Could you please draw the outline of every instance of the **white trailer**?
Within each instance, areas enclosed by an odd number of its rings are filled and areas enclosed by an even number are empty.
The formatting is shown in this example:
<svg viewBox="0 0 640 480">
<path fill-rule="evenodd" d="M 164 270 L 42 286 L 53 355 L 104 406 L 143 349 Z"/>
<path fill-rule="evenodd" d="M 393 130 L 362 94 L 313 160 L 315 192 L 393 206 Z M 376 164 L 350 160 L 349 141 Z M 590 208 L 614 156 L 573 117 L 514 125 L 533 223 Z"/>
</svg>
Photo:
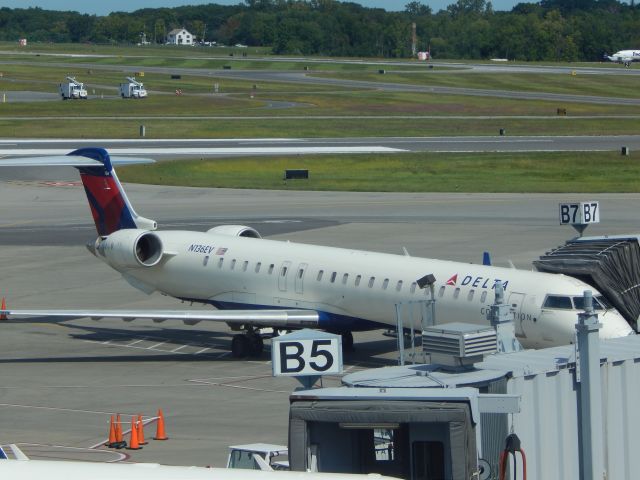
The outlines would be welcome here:
<svg viewBox="0 0 640 480">
<path fill-rule="evenodd" d="M 122 98 L 137 98 L 139 99 L 147 97 L 147 92 L 144 88 L 143 83 L 138 81 L 132 77 L 126 77 L 127 82 L 120 84 L 120 93 Z"/>
<path fill-rule="evenodd" d="M 87 91 L 84 87 L 84 83 L 76 81 L 75 77 L 66 77 L 68 82 L 59 84 L 59 89 L 61 96 L 63 100 L 72 99 L 87 99 Z"/>
</svg>

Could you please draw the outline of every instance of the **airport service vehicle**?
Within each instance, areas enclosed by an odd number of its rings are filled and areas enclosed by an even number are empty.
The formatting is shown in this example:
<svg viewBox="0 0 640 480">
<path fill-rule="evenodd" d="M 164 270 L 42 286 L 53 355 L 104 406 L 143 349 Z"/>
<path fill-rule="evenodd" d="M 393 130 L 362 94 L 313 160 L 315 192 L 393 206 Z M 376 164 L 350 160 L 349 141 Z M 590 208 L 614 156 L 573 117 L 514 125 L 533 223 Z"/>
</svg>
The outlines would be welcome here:
<svg viewBox="0 0 640 480">
<path fill-rule="evenodd" d="M 12 460 L 0 460 L 0 478 L 10 480 L 41 480 L 45 478 L 49 480 L 204 480 L 356 480 L 364 479 L 391 480 L 391 478 L 376 474 L 363 475 L 353 474 L 319 473 L 280 471 L 264 471 L 258 470 L 170 466 L 146 463 L 132 463 L 128 464 L 68 461 Z"/>
<path fill-rule="evenodd" d="M 605 53 L 604 58 L 614 62 L 623 64 L 628 67 L 635 61 L 640 61 L 640 50 L 622 50 L 617 52 L 610 56 Z"/>
<path fill-rule="evenodd" d="M 83 83 L 79 82 L 73 77 L 67 77 L 67 83 L 61 83 L 59 86 L 59 90 L 63 100 L 72 99 L 87 99 L 87 91 L 84 87 Z"/>
<path fill-rule="evenodd" d="M 116 270 L 133 286 L 149 294 L 156 291 L 182 300 L 212 305 L 218 309 L 209 311 L 59 310 L 0 310 L 11 316 L 34 316 L 151 319 L 157 322 L 176 318 L 187 324 L 209 321 L 226 322 L 233 330 L 245 332 L 234 335 L 231 346 L 233 356 L 259 355 L 264 348 L 259 328 L 285 329 L 314 328 L 341 334 L 345 348 L 352 347 L 354 331 L 396 327 L 396 304 L 429 298 L 429 288 L 421 288 L 423 278 L 432 274 L 438 324 L 455 321 L 487 325 L 487 308 L 493 301 L 493 290 L 498 282 L 502 284 L 507 302 L 513 306 L 516 334 L 525 348 L 538 348 L 573 343 L 577 315 L 584 290 L 593 290 L 603 327 L 599 334 L 604 338 L 624 336 L 634 333 L 628 323 L 594 288 L 575 278 L 562 275 L 432 259 L 286 242 L 263 239 L 255 229 L 241 225 L 218 225 L 205 232 L 158 230 L 156 222 L 138 215 L 127 198 L 114 169 L 113 164 L 136 163 L 135 159 L 111 158 L 106 150 L 98 148 L 81 148 L 65 156 L 25 158 L 0 162 L 6 166 L 42 165 L 70 165 L 79 169 L 99 237 L 88 248 L 96 257 Z"/>
<path fill-rule="evenodd" d="M 227 468 L 236 469 L 249 469 L 270 471 L 271 470 L 289 470 L 288 454 L 288 450 L 287 446 L 261 443 L 252 443 L 254 444 L 236 445 L 229 447 L 229 454 L 227 462 Z"/>
<path fill-rule="evenodd" d="M 128 98 L 141 99 L 147 97 L 147 92 L 142 82 L 137 81 L 134 77 L 126 77 L 127 82 L 120 84 L 120 93 L 122 98 Z"/>
</svg>

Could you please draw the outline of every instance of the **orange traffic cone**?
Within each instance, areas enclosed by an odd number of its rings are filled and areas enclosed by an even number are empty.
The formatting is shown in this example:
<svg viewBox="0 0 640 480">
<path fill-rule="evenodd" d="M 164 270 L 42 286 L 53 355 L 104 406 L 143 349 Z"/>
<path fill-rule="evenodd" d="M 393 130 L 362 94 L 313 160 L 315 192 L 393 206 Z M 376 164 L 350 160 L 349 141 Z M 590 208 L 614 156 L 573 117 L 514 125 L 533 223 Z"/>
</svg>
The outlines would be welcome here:
<svg viewBox="0 0 640 480">
<path fill-rule="evenodd" d="M 155 434 L 154 440 L 167 440 L 168 438 L 166 434 L 165 429 L 163 413 L 161 409 L 158 410 L 158 415 L 156 435 Z"/>
<path fill-rule="evenodd" d="M 5 297 L 2 297 L 1 303 L 0 306 L 0 310 L 6 310 L 6 302 Z M 7 315 L 4 313 L 0 313 L 0 320 L 7 320 Z"/>
<path fill-rule="evenodd" d="M 131 428 L 129 445 L 126 449 L 133 450 L 137 450 L 142 448 L 139 444 L 137 430 L 136 422 L 134 418 L 132 418 L 131 423 Z"/>
<path fill-rule="evenodd" d="M 143 422 L 142 415 L 138 415 L 137 427 L 137 431 L 138 441 L 139 445 L 145 445 L 149 443 L 145 441 L 144 434 L 144 427 Z"/>
<path fill-rule="evenodd" d="M 116 432 L 116 442 L 119 443 L 123 442 L 123 434 L 122 429 L 121 418 L 120 414 L 117 414 L 116 420 L 116 424 L 115 428 Z"/>
<path fill-rule="evenodd" d="M 114 447 L 116 443 L 116 430 L 114 422 L 114 417 L 115 416 L 111 415 L 109 429 L 108 441 L 106 445 L 110 448 L 114 448 Z"/>
</svg>

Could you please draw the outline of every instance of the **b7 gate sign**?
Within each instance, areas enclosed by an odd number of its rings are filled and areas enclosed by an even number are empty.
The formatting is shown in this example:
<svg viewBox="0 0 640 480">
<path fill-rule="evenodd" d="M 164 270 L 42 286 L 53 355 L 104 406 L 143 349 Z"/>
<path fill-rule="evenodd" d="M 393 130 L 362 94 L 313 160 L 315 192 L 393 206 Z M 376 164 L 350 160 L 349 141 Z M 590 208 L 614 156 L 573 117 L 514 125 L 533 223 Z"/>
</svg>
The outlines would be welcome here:
<svg viewBox="0 0 640 480">
<path fill-rule="evenodd" d="M 559 219 L 561 225 L 567 224 L 574 225 L 585 225 L 600 222 L 600 215 L 599 202 L 595 201 L 593 202 L 567 203 L 559 203 Z"/>
</svg>

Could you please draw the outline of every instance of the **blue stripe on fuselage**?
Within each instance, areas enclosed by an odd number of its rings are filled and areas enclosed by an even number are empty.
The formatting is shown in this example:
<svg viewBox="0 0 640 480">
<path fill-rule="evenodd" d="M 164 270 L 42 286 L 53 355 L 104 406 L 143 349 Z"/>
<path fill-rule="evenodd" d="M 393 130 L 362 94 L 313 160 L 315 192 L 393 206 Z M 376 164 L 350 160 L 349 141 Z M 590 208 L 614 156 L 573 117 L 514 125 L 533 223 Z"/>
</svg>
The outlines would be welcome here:
<svg viewBox="0 0 640 480">
<path fill-rule="evenodd" d="M 382 328 L 388 328 L 389 326 L 368 320 L 316 310 L 311 310 L 318 312 L 319 316 L 318 328 L 324 330 L 331 332 L 345 332 L 375 330 Z M 199 299 L 179 298 L 182 300 L 191 302 L 208 303 L 220 310 L 289 310 L 294 307 L 287 307 L 267 305 L 260 305 L 231 302 L 222 302 L 209 300 L 205 301 Z"/>
</svg>

